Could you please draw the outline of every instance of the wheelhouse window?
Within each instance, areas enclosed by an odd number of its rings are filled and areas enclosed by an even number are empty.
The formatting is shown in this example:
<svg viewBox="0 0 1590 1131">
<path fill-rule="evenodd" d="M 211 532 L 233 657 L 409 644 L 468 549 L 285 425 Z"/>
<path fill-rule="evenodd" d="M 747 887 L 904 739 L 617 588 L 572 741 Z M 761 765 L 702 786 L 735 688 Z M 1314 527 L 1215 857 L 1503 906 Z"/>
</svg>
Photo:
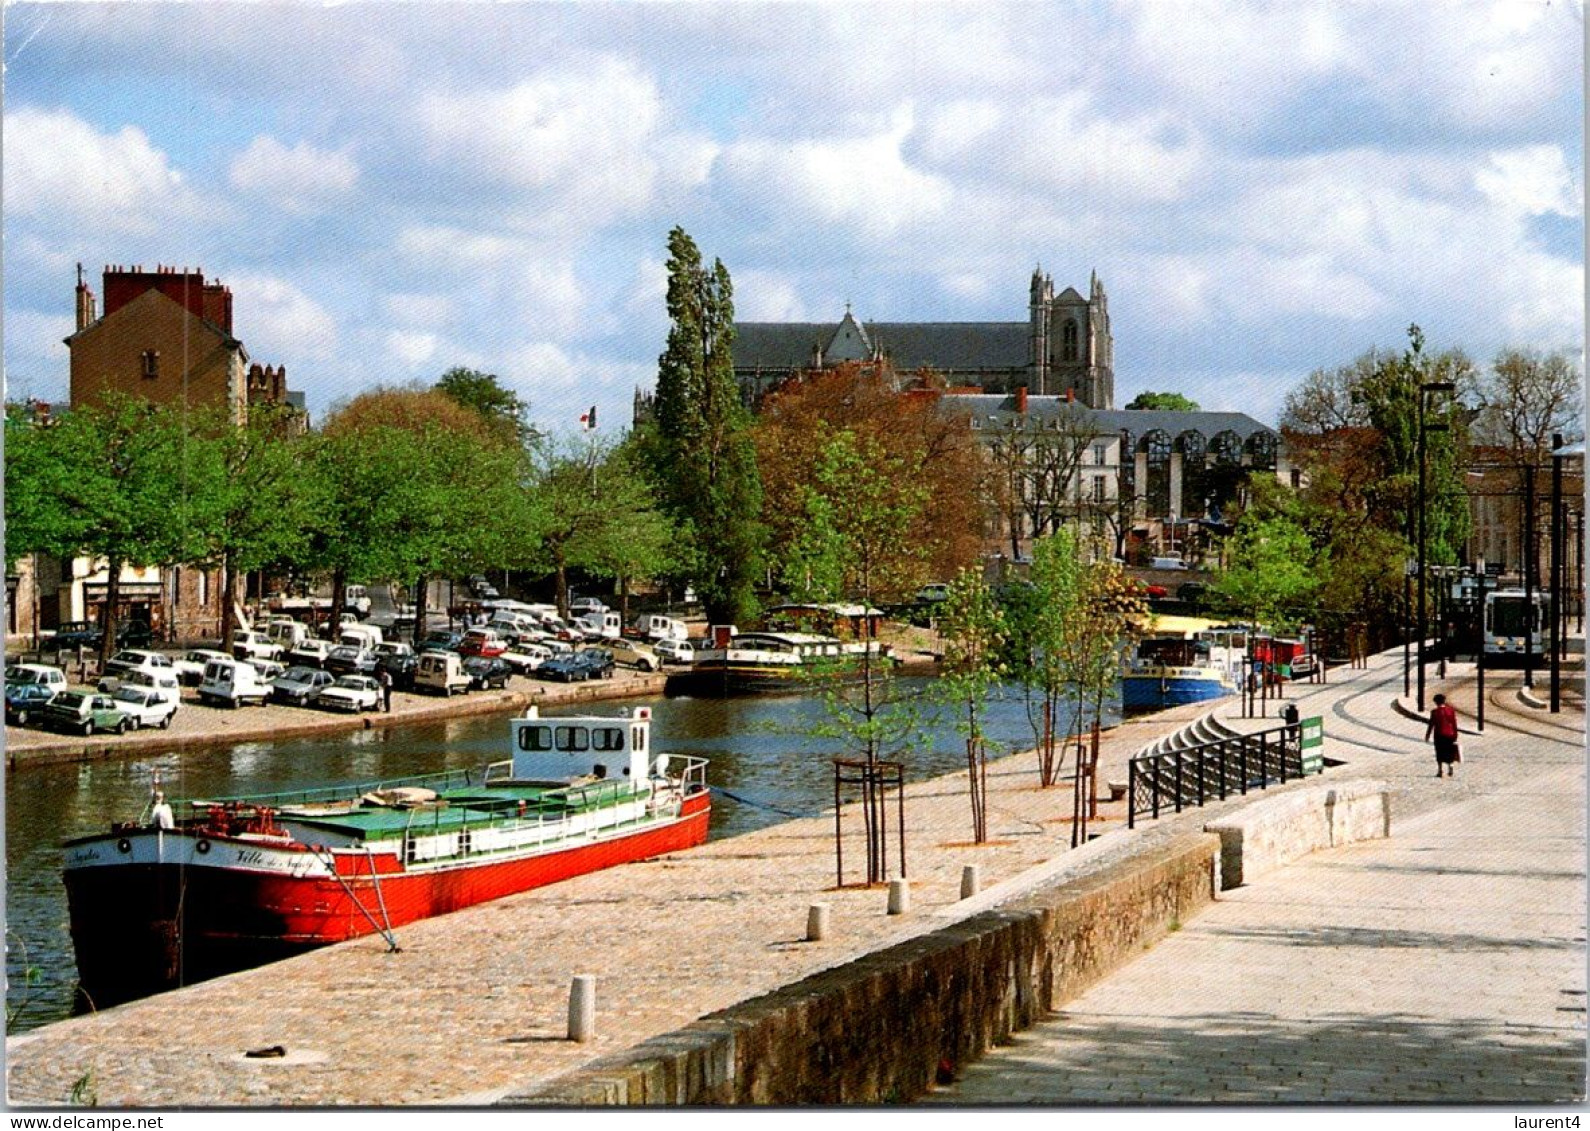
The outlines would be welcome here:
<svg viewBox="0 0 1590 1131">
<path fill-rule="evenodd" d="M 589 749 L 590 741 L 590 734 L 588 728 L 575 726 L 559 726 L 555 728 L 556 746 L 557 750 L 563 752 L 583 752 Z"/>
<path fill-rule="evenodd" d="M 521 750 L 530 751 L 547 751 L 553 748 L 552 728 L 548 726 L 532 726 L 519 728 L 518 743 Z"/>
<path fill-rule="evenodd" d="M 624 737 L 622 728 L 614 727 L 600 727 L 592 729 L 592 749 L 599 752 L 611 752 L 622 751 L 624 747 Z"/>
</svg>

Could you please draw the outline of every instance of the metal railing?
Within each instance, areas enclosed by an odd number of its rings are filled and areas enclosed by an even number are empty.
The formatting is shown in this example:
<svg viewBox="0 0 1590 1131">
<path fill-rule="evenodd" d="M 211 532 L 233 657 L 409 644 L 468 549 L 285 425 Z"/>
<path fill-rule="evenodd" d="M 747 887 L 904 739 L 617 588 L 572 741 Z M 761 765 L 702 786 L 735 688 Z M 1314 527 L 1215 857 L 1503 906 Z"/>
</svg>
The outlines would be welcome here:
<svg viewBox="0 0 1590 1131">
<path fill-rule="evenodd" d="M 1299 726 L 1287 725 L 1247 735 L 1235 736 L 1162 753 L 1138 756 L 1129 761 L 1129 827 L 1134 827 L 1138 814 L 1158 818 L 1162 811 L 1180 812 L 1186 808 L 1278 784 L 1323 771 L 1316 758 L 1305 764 Z"/>
</svg>

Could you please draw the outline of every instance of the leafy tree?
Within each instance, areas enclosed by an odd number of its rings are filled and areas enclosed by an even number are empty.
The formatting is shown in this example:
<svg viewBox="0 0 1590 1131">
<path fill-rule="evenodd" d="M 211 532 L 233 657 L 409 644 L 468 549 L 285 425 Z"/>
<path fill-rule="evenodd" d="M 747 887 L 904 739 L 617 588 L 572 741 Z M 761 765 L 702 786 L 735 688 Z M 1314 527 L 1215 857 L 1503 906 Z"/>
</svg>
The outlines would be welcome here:
<svg viewBox="0 0 1590 1131">
<path fill-rule="evenodd" d="M 537 435 L 528 418 L 529 405 L 514 392 L 501 384 L 498 376 L 463 367 L 453 367 L 446 371 L 432 388 L 476 412 L 506 439 L 520 446 L 530 444 Z"/>
<path fill-rule="evenodd" d="M 1003 672 L 1002 653 L 1007 635 L 1002 610 L 979 570 L 964 569 L 951 584 L 938 622 L 946 645 L 937 689 L 946 701 L 957 705 L 957 728 L 965 736 L 974 843 L 987 841 L 986 742 L 982 721 L 987 701 L 997 688 Z"/>
<path fill-rule="evenodd" d="M 794 576 L 788 554 L 807 524 L 806 495 L 823 450 L 837 431 L 847 431 L 864 439 L 912 479 L 925 485 L 934 503 L 920 511 L 904 539 L 923 552 L 925 573 L 935 578 L 953 577 L 960 569 L 978 562 L 982 547 L 986 468 L 980 445 L 960 417 L 938 411 L 934 396 L 900 391 L 902 380 L 887 364 L 846 363 L 829 370 L 818 370 L 786 383 L 765 399 L 753 428 L 763 492 L 763 514 L 776 569 L 781 576 Z M 918 374 L 914 380 L 932 383 L 932 374 Z"/>
<path fill-rule="evenodd" d="M 1124 407 L 1128 410 L 1157 410 L 1187 412 L 1195 412 L 1200 410 L 1199 404 L 1180 393 L 1172 392 L 1158 392 L 1146 391 L 1141 393 Z"/>
<path fill-rule="evenodd" d="M 228 640 L 237 626 L 235 606 L 241 575 L 278 562 L 295 560 L 306 554 L 322 502 L 319 482 L 304 460 L 308 442 L 295 432 L 292 410 L 266 405 L 251 406 L 246 421 L 239 426 L 218 412 L 205 419 L 204 431 L 215 438 L 224 469 L 217 500 L 217 517 L 208 559 L 218 562 L 222 571 L 222 641 Z"/>
<path fill-rule="evenodd" d="M 1085 459 L 1098 435 L 1090 410 L 1078 403 L 1061 404 L 1053 417 L 1024 414 L 1013 418 L 1007 427 L 996 434 L 988 451 L 995 470 L 995 492 L 1009 537 L 1011 558 L 1022 557 L 1022 539 L 1027 533 L 1035 538 L 1055 532 L 1065 523 L 1077 520 L 1095 504 L 1086 498 L 1079 475 Z"/>
<path fill-rule="evenodd" d="M 1293 519 L 1279 515 L 1267 517 L 1245 515 L 1227 545 L 1228 565 L 1219 571 L 1210 583 L 1210 592 L 1230 611 L 1278 629 L 1307 619 L 1320 586 L 1320 562 L 1308 535 Z"/>
<path fill-rule="evenodd" d="M 732 347 L 734 335 L 731 280 L 720 260 L 706 270 L 696 245 L 682 229 L 676 227 L 669 235 L 667 306 L 671 324 L 665 351 L 661 356 L 655 400 L 654 465 L 659 497 L 681 527 L 694 533 L 695 586 L 713 622 L 744 622 L 757 609 L 754 591 L 765 534 L 759 520 L 762 496 L 748 420 L 733 373 Z"/>
<path fill-rule="evenodd" d="M 535 498 L 528 490 L 528 469 L 523 451 L 506 443 L 502 431 L 446 395 L 432 391 L 377 389 L 358 397 L 327 420 L 316 447 L 318 469 L 327 493 L 317 552 L 320 566 L 333 570 L 333 608 L 341 608 L 346 581 L 413 580 L 416 606 L 416 636 L 425 622 L 425 600 L 430 576 L 463 574 L 486 565 L 512 564 L 511 556 L 533 546 L 540 519 Z"/>
<path fill-rule="evenodd" d="M 1504 448 L 1515 455 L 1538 459 L 1545 452 L 1553 434 L 1560 433 L 1569 441 L 1582 437 L 1583 377 L 1571 359 L 1561 351 L 1548 354 L 1517 348 L 1504 351 L 1497 357 L 1479 389 L 1479 411 L 1474 428 L 1477 441 Z"/>
<path fill-rule="evenodd" d="M 217 443 L 191 428 L 180 410 L 112 394 L 95 406 L 78 407 L 44 428 L 8 416 L 6 477 L 7 553 L 43 552 L 63 557 L 87 556 L 106 565 L 108 582 L 102 663 L 115 651 L 122 569 L 167 565 L 205 558 L 217 521 L 217 505 L 223 471 Z"/>
</svg>

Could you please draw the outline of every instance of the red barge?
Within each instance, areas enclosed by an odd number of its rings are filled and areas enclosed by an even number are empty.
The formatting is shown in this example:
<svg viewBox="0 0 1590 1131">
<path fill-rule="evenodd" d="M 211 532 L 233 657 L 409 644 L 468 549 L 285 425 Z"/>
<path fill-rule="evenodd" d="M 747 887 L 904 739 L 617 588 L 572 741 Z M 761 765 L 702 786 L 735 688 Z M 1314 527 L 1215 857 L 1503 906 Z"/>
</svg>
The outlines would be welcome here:
<svg viewBox="0 0 1590 1131">
<path fill-rule="evenodd" d="M 157 793 L 143 819 L 65 845 L 65 881 L 81 986 L 88 1002 L 99 1008 L 368 934 L 386 935 L 402 925 L 582 874 L 699 845 L 706 840 L 711 802 L 703 759 L 650 754 L 650 708 L 637 708 L 627 717 L 540 718 L 535 707 L 511 721 L 512 757 L 480 770 L 244 798 L 190 800 L 167 807 Z"/>
</svg>

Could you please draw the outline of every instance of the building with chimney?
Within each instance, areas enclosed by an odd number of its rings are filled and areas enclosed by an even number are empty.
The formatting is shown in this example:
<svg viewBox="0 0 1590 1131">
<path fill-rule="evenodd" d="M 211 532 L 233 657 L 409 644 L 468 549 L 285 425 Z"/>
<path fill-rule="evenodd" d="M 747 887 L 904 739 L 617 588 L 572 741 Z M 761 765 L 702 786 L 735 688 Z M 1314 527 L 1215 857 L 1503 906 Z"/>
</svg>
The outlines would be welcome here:
<svg viewBox="0 0 1590 1131">
<path fill-rule="evenodd" d="M 76 329 L 65 341 L 70 353 L 70 409 L 101 403 L 112 392 L 163 404 L 221 408 L 235 424 L 245 423 L 250 407 L 267 404 L 290 408 L 294 430 L 308 428 L 303 394 L 288 389 L 285 367 L 255 363 L 233 330 L 233 294 L 220 280 L 206 280 L 202 270 L 159 265 L 151 272 L 140 267 L 106 266 L 99 298 L 90 289 L 79 264 L 75 297 Z M 159 635 L 178 640 L 218 636 L 224 599 L 219 572 L 197 564 L 170 568 L 124 569 L 120 582 L 120 618 L 147 624 Z M 63 622 L 101 619 L 109 587 L 105 563 L 84 558 L 59 562 L 35 562 L 32 580 L 38 585 L 37 628 L 50 629 Z"/>
</svg>

